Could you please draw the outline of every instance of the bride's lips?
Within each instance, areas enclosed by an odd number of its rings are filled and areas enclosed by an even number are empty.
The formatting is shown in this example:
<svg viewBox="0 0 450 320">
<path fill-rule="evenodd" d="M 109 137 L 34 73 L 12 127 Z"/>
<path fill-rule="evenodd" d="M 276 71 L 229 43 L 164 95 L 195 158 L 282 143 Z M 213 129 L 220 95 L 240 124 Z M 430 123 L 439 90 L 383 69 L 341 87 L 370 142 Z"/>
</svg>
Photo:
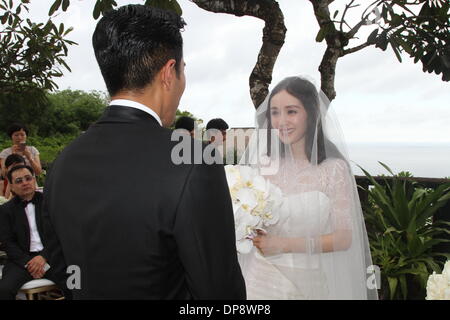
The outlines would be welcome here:
<svg viewBox="0 0 450 320">
<path fill-rule="evenodd" d="M 280 135 L 285 136 L 287 136 L 293 133 L 294 129 L 295 128 L 287 128 L 283 129 L 279 129 Z"/>
</svg>

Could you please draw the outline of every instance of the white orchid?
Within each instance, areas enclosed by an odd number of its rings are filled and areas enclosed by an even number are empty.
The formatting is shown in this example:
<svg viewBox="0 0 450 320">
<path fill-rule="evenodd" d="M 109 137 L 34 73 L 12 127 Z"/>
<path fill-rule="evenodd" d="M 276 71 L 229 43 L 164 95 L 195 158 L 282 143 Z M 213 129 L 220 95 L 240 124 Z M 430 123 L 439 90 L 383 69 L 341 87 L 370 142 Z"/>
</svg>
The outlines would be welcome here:
<svg viewBox="0 0 450 320">
<path fill-rule="evenodd" d="M 427 288 L 426 286 L 427 293 L 426 300 L 450 300 L 450 261 L 447 261 L 444 266 L 444 270 L 443 270 L 442 274 L 436 274 L 436 272 L 429 276 L 427 283 Z"/>
<path fill-rule="evenodd" d="M 277 209 L 282 204 L 282 193 L 280 189 L 262 177 L 257 170 L 247 166 L 238 166 L 226 165 L 225 170 L 232 200 L 235 222 L 237 249 L 239 253 L 246 253 L 250 252 L 252 245 L 251 237 L 255 235 L 255 229 L 274 224 L 278 221 Z"/>
</svg>

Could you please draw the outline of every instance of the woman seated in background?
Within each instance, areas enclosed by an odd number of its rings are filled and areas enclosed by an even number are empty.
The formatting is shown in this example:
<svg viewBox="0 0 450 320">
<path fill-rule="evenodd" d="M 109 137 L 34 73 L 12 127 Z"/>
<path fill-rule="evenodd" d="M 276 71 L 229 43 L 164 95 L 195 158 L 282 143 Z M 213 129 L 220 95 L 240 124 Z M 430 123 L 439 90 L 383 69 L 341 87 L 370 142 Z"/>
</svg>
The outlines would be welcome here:
<svg viewBox="0 0 450 320">
<path fill-rule="evenodd" d="M 26 164 L 32 167 L 36 175 L 37 176 L 41 174 L 42 170 L 41 164 L 39 156 L 39 151 L 35 147 L 26 145 L 27 135 L 28 137 L 28 132 L 27 128 L 23 124 L 15 123 L 8 128 L 7 133 L 10 137 L 12 141 L 12 146 L 1 151 L 0 154 L 1 172 L 3 177 L 6 177 L 7 169 L 5 163 L 7 157 L 12 154 L 16 154 L 22 156 L 24 159 Z"/>
</svg>

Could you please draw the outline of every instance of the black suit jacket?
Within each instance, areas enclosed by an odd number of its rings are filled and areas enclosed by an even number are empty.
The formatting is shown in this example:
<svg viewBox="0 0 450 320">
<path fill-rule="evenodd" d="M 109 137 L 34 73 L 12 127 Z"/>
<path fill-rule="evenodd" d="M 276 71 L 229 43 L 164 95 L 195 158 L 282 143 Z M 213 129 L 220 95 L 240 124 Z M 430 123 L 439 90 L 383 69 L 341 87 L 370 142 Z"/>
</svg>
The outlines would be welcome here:
<svg viewBox="0 0 450 320">
<path fill-rule="evenodd" d="M 33 258 L 30 255 L 30 228 L 24 207 L 21 202 L 20 198 L 16 196 L 6 203 L 0 206 L 0 241 L 2 248 L 7 254 L 9 260 L 24 268 L 25 264 Z M 35 201 L 35 214 L 37 229 L 44 248 L 41 254 L 44 258 L 48 259 L 48 253 L 43 230 L 42 209 L 43 196 L 40 192 L 36 192 L 34 197 Z"/>
<path fill-rule="evenodd" d="M 171 141 L 171 130 L 162 128 L 152 116 L 138 109 L 118 106 L 109 106 L 99 121 L 67 147 L 54 163 L 46 180 L 45 197 L 46 228 L 57 236 L 51 239 L 54 254 L 52 258 L 55 262 L 64 261 L 66 265 L 78 265 L 81 271 L 81 289 L 73 291 L 74 299 L 241 299 L 246 298 L 245 285 L 237 259 L 232 206 L 222 165 L 189 164 L 175 165 L 171 160 L 171 150 L 178 142 Z"/>
</svg>

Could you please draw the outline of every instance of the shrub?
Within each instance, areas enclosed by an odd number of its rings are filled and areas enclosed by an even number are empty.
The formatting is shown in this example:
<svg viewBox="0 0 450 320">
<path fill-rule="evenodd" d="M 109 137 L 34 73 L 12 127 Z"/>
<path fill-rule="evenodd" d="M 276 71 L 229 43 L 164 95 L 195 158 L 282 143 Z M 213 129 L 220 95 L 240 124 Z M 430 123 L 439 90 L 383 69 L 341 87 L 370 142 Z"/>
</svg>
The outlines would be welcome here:
<svg viewBox="0 0 450 320">
<path fill-rule="evenodd" d="M 381 270 L 381 297 L 385 299 L 424 299 L 426 284 L 428 277 L 433 271 L 440 272 L 441 264 L 438 257 L 450 257 L 449 253 L 434 253 L 431 247 L 450 240 L 440 238 L 445 234 L 450 234 L 449 227 L 450 223 L 442 221 L 433 221 L 433 216 L 437 210 L 445 205 L 450 197 L 450 183 L 442 184 L 434 190 L 421 187 L 415 182 L 403 178 L 412 176 L 405 174 L 394 174 L 389 167 L 380 162 L 392 176 L 388 181 L 385 177 L 380 185 L 368 172 L 361 168 L 373 186 L 367 190 L 369 197 L 369 201 L 364 210 L 371 251 L 374 264 L 379 266 Z"/>
</svg>

